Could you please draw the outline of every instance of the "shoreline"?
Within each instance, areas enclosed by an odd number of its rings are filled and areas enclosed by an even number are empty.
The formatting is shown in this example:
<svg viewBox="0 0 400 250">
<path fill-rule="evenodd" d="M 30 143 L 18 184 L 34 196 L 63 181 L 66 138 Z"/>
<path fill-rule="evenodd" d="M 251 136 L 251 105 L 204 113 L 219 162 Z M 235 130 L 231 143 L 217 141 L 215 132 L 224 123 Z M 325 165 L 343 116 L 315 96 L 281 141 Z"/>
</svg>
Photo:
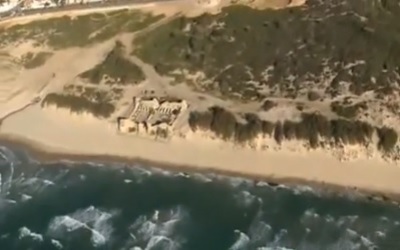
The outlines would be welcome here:
<svg viewBox="0 0 400 250">
<path fill-rule="evenodd" d="M 282 185 L 292 189 L 298 187 L 310 187 L 313 192 L 330 197 L 339 197 L 370 202 L 389 203 L 393 205 L 400 205 L 400 194 L 395 192 L 391 193 L 383 192 L 371 189 L 361 188 L 349 186 L 336 185 L 331 183 L 326 183 L 322 181 L 315 181 L 298 178 L 290 178 L 274 177 L 273 174 L 261 176 L 234 171 L 220 170 L 216 168 L 203 166 L 203 167 L 187 164 L 183 165 L 179 165 L 171 163 L 137 157 L 129 157 L 113 155 L 87 154 L 79 154 L 63 152 L 51 151 L 40 143 L 21 137 L 6 135 L 0 133 L 0 145 L 13 149 L 18 149 L 24 151 L 30 157 L 42 163 L 56 163 L 64 160 L 71 161 L 75 163 L 86 163 L 111 164 L 119 163 L 131 165 L 136 164 L 145 169 L 152 168 L 156 168 L 161 169 L 175 173 L 187 173 L 210 174 L 219 175 L 230 178 L 243 178 L 255 182 L 265 182 L 272 187 Z"/>
</svg>

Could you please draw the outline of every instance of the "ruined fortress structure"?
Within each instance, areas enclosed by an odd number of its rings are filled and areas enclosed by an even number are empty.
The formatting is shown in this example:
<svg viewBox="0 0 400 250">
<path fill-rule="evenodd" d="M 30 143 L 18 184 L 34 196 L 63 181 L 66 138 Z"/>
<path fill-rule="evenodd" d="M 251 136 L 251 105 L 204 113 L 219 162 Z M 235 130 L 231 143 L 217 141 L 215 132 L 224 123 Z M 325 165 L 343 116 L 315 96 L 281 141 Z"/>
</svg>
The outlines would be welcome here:
<svg viewBox="0 0 400 250">
<path fill-rule="evenodd" d="M 172 133 L 175 122 L 181 113 L 188 108 L 187 101 L 183 100 L 167 98 L 145 97 L 146 98 L 136 97 L 133 100 L 133 104 L 131 109 L 125 117 L 118 118 L 118 132 L 126 134 L 137 134 L 159 138 L 168 138 Z"/>
<path fill-rule="evenodd" d="M 201 6 L 204 7 L 213 7 L 218 5 L 219 3 L 220 5 L 220 0 L 197 0 L 196 3 Z"/>
</svg>

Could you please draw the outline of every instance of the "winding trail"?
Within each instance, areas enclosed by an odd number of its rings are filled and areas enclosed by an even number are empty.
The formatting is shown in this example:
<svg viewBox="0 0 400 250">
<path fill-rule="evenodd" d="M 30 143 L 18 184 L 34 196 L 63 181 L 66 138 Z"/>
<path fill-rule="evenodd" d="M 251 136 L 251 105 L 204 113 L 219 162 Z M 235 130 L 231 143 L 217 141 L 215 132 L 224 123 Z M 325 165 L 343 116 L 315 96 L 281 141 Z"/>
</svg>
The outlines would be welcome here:
<svg viewBox="0 0 400 250">
<path fill-rule="evenodd" d="M 36 104 L 37 103 L 36 99 L 33 99 L 32 101 L 17 109 L 10 112 L 4 116 L 0 118 L 0 129 L 1 131 L 1 126 L 4 120 L 15 114 L 20 112 L 24 110 L 32 105 Z"/>
<path fill-rule="evenodd" d="M 4 120 L 18 113 L 23 111 L 29 107 L 36 104 L 40 103 L 41 99 L 42 101 L 41 95 L 45 88 L 50 85 L 51 79 L 54 77 L 51 77 L 38 91 L 36 96 L 31 100 L 27 103 L 22 106 L 11 111 L 5 115 L 1 117 L 0 118 L 0 132 L 1 130 L 1 126 Z"/>
</svg>

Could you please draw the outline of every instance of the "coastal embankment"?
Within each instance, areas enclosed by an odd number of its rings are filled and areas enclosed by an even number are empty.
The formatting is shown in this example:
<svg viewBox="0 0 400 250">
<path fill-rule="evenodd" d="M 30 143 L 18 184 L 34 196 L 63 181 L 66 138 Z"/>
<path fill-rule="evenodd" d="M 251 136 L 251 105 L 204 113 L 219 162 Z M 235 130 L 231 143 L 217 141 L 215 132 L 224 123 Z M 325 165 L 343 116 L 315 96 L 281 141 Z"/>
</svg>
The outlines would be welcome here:
<svg viewBox="0 0 400 250">
<path fill-rule="evenodd" d="M 114 126 L 108 122 L 99 120 L 89 115 L 72 115 L 67 110 L 51 108 L 42 109 L 38 106 L 32 106 L 4 121 L 0 132 L 1 144 L 27 149 L 37 159 L 43 161 L 53 161 L 66 160 L 100 162 L 136 162 L 168 169 L 180 171 L 212 172 L 228 175 L 248 177 L 255 180 L 265 180 L 269 182 L 295 185 L 300 184 L 310 185 L 335 194 L 341 193 L 362 194 L 385 200 L 390 198 L 398 200 L 400 189 L 398 182 L 400 178 L 400 168 L 394 163 L 385 162 L 381 159 L 365 159 L 361 158 L 342 162 L 322 150 L 316 150 L 305 152 L 293 152 L 285 150 L 275 151 L 257 151 L 252 149 L 237 147 L 222 141 L 208 139 L 194 134 L 189 135 L 185 138 L 176 137 L 166 143 L 130 136 L 118 135 Z"/>
</svg>

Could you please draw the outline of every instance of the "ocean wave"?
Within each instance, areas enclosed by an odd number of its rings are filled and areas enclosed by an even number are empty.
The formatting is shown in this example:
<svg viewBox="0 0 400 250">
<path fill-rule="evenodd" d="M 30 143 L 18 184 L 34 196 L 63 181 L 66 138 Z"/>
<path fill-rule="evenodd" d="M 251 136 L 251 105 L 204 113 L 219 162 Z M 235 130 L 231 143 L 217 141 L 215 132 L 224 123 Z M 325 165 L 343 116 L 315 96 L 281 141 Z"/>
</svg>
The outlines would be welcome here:
<svg viewBox="0 0 400 250">
<path fill-rule="evenodd" d="M 128 243 L 131 247 L 136 246 L 142 242 L 146 242 L 145 249 L 178 249 L 184 243 L 184 239 L 179 234 L 176 230 L 180 223 L 186 219 L 188 215 L 187 211 L 182 206 L 178 206 L 170 209 L 162 210 L 155 210 L 151 214 L 139 216 L 132 224 L 129 228 L 132 236 Z"/>
<path fill-rule="evenodd" d="M 53 239 L 50 240 L 51 243 L 55 248 L 61 250 L 59 249 L 63 249 L 63 246 L 60 242 L 60 241 Z"/>
<path fill-rule="evenodd" d="M 235 230 L 236 238 L 237 238 L 235 242 L 229 249 L 230 250 L 244 250 L 248 249 L 248 246 L 250 242 L 250 238 L 244 233 L 239 231 L 240 230 Z"/>
<path fill-rule="evenodd" d="M 257 197 L 249 192 L 250 191 L 243 190 L 234 195 L 236 201 L 238 206 L 247 207 L 251 206 L 252 205 L 256 202 L 258 201 L 261 202 L 261 200 Z"/>
<path fill-rule="evenodd" d="M 400 209 L 389 204 L 364 203 L 348 199 L 324 197 L 313 189 L 306 186 L 295 187 L 259 181 L 255 182 L 245 178 L 233 178 L 215 174 L 179 173 L 136 165 L 132 166 L 122 165 L 118 168 L 71 162 L 75 167 L 71 168 L 62 163 L 54 163 L 50 166 L 10 163 L 0 165 L 0 228 L 5 221 L 11 225 L 10 219 L 15 219 L 16 234 L 2 229 L 0 239 L 0 249 L 14 250 L 7 247 L 19 241 L 33 244 L 40 247 L 34 249 L 45 249 L 45 244 L 51 244 L 53 248 L 69 250 L 72 243 L 86 240 L 91 249 L 152 250 L 160 249 L 186 250 L 185 246 L 195 246 L 204 243 L 205 247 L 200 249 L 243 250 L 290 250 L 367 250 L 378 249 L 387 250 L 400 249 L 397 238 L 400 227 Z M 57 199 L 59 194 L 68 194 L 68 203 L 64 209 Z M 223 244 L 225 249 L 217 248 L 218 243 L 211 240 L 228 241 Z M 73 205 L 75 196 L 78 197 L 77 205 Z M 44 214 L 48 213 L 56 215 L 48 218 Z M 206 193 L 201 194 L 203 186 Z M 33 209 L 27 212 L 21 209 Z M 18 218 L 24 218 L 22 222 Z"/>
<path fill-rule="evenodd" d="M 59 216 L 55 217 L 50 223 L 47 230 L 47 235 L 53 238 L 58 239 L 63 239 L 67 234 L 80 229 L 87 230 L 92 234 L 90 239 L 93 245 L 93 246 L 97 247 L 106 244 L 109 240 L 113 232 L 113 228 L 109 220 L 119 212 L 105 212 L 91 206 L 85 209 L 77 211 L 69 215 Z"/>
<path fill-rule="evenodd" d="M 3 146 L 0 145 L 0 159 L 4 160 L 8 163 L 18 163 L 19 161 L 18 159 L 12 150 L 7 147 Z"/>
<path fill-rule="evenodd" d="M 19 233 L 18 238 L 21 239 L 28 238 L 33 240 L 36 241 L 42 242 L 43 240 L 43 236 L 40 234 L 33 232 L 29 229 L 27 227 L 23 227 L 19 229 Z"/>
<path fill-rule="evenodd" d="M 209 183 L 213 181 L 208 175 L 204 174 L 195 173 L 191 173 L 190 176 L 193 180 L 198 181 L 204 183 Z"/>
</svg>

